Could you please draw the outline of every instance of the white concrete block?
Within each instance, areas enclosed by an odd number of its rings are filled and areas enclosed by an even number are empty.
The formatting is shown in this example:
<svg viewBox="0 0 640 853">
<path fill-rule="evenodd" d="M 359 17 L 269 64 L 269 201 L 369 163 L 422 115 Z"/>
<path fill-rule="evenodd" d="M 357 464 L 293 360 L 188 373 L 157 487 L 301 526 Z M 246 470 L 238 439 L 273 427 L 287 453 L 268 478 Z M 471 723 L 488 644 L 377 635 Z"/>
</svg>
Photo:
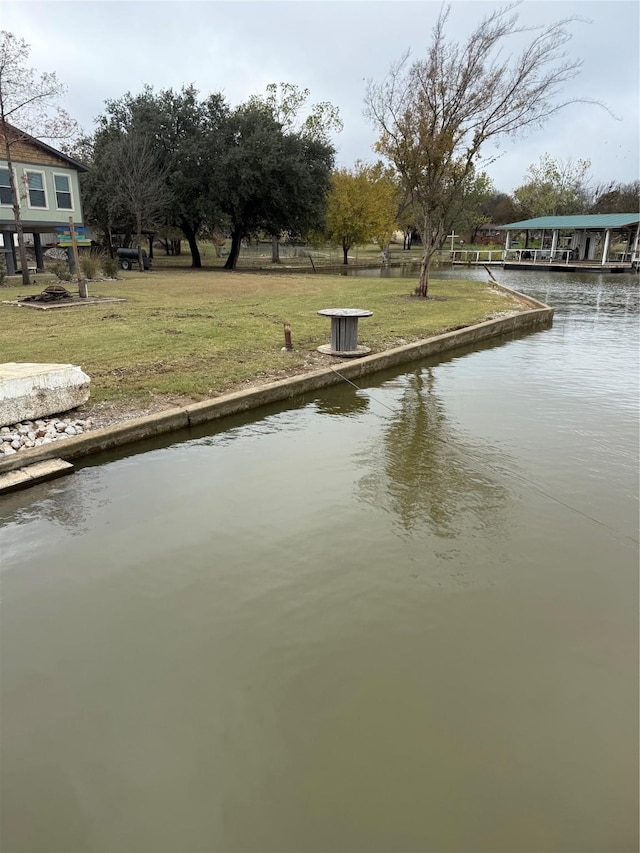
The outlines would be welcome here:
<svg viewBox="0 0 640 853">
<path fill-rule="evenodd" d="M 11 425 L 68 411 L 86 402 L 90 394 L 90 378 L 79 367 L 67 364 L 19 363 L 0 363 L 0 426 Z"/>
</svg>

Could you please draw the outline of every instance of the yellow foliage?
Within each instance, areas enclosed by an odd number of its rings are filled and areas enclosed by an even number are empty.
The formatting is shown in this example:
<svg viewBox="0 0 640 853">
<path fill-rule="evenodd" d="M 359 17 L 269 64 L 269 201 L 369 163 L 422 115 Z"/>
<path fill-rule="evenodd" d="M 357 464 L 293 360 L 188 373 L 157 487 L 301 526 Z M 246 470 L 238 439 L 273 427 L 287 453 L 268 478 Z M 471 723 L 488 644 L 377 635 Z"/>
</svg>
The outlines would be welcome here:
<svg viewBox="0 0 640 853">
<path fill-rule="evenodd" d="M 326 236 L 330 242 L 341 245 L 345 254 L 352 246 L 376 240 L 381 247 L 389 240 L 396 227 L 398 204 L 397 187 L 389 170 L 385 170 L 381 164 L 369 165 L 357 162 L 353 170 L 339 169 L 333 173 L 328 203 L 326 226 Z"/>
</svg>

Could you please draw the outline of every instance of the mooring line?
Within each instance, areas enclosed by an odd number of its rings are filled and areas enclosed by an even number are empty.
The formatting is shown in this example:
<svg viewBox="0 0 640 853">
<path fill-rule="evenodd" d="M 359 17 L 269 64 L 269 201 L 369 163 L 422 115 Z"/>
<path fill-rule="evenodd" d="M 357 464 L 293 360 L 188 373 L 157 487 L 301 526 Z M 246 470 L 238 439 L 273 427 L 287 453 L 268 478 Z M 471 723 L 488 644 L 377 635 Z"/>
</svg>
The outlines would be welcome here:
<svg viewBox="0 0 640 853">
<path fill-rule="evenodd" d="M 627 540 L 636 545 L 640 545 L 640 540 L 621 532 L 599 519 L 587 513 L 559 498 L 547 492 L 536 483 L 525 476 L 515 472 L 505 475 L 529 485 L 532 489 L 548 499 L 572 511 L 585 519 L 601 526 L 617 538 Z M 331 365 L 330 369 L 344 381 L 359 391 L 365 391 Z M 396 411 L 374 395 L 367 391 L 370 398 L 379 405 L 384 407 L 395 415 Z M 477 466 L 477 460 L 470 454 L 456 447 L 457 452 L 465 456 Z M 498 471 L 490 465 L 486 465 L 487 469 L 499 477 L 503 476 L 503 472 Z M 447 444 L 446 440 L 436 436 L 435 439 L 443 444 Z"/>
<path fill-rule="evenodd" d="M 362 391 L 365 390 L 361 388 L 355 383 L 346 377 L 331 365 L 330 364 L 330 369 L 337 375 L 346 382 L 356 388 L 356 390 Z M 370 391 L 367 391 L 371 399 L 380 405 L 386 408 L 390 411 L 395 414 L 395 410 L 382 401 L 377 399 Z"/>
</svg>

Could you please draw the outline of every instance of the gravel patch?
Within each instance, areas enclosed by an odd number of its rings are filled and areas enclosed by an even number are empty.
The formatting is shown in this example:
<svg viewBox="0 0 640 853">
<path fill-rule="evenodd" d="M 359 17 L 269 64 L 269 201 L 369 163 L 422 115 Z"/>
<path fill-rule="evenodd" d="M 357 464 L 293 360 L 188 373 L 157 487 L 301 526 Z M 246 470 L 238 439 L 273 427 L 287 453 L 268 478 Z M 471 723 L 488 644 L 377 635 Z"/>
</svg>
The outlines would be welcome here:
<svg viewBox="0 0 640 853">
<path fill-rule="evenodd" d="M 23 421 L 17 424 L 0 428 L 0 457 L 7 457 L 24 450 L 63 440 L 76 435 L 82 434 L 93 426 L 92 419 L 82 419 L 75 417 L 57 417 L 45 418 L 32 421 Z"/>
</svg>

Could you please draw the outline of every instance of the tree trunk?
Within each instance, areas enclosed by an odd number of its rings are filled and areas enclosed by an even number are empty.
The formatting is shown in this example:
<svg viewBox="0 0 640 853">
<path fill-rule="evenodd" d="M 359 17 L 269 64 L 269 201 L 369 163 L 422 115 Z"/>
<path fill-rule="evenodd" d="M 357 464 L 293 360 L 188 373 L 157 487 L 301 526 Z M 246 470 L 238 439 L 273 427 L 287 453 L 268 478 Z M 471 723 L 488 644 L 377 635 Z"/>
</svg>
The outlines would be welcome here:
<svg viewBox="0 0 640 853">
<path fill-rule="evenodd" d="M 436 251 L 443 243 L 449 229 L 444 227 L 445 225 L 441 217 L 437 221 L 437 225 L 434 225 L 433 219 L 429 213 L 425 213 L 424 217 L 422 234 L 420 234 L 420 239 L 423 249 L 423 254 L 421 264 L 419 282 L 414 292 L 415 295 L 421 298 L 428 298 L 428 293 L 430 266 L 431 262 Z"/>
<path fill-rule="evenodd" d="M 279 237 L 273 234 L 272 239 L 272 263 L 280 263 L 279 248 Z"/>
<path fill-rule="evenodd" d="M 423 227 L 423 232 L 421 236 L 423 248 L 423 254 L 421 262 L 419 281 L 414 293 L 416 297 L 424 298 L 428 298 L 429 272 L 430 263 L 437 244 L 432 233 L 431 220 L 429 216 L 425 216 Z"/>
<path fill-rule="evenodd" d="M 11 148 L 8 138 L 6 127 L 3 126 L 3 131 L 5 142 L 5 152 L 9 174 L 12 197 L 12 205 L 18 243 L 22 278 L 22 284 L 28 286 L 30 282 L 23 228 L 21 217 L 20 204 L 20 199 L 14 173 L 11 152 Z"/>
<path fill-rule="evenodd" d="M 112 237 L 110 228 L 104 227 L 103 231 L 103 235 L 106 247 L 110 258 L 114 258 L 114 252 L 112 242 Z"/>
<path fill-rule="evenodd" d="M 417 286 L 414 292 L 417 297 L 428 298 L 429 270 L 430 262 L 432 253 L 425 249 L 421 262 L 419 281 Z"/>
<path fill-rule="evenodd" d="M 196 234 L 196 230 L 188 223 L 183 219 L 180 226 L 187 240 L 190 250 L 192 259 L 191 268 L 202 268 L 202 263 L 201 258 L 197 243 Z"/>
<path fill-rule="evenodd" d="M 230 252 L 224 265 L 224 269 L 235 270 L 239 256 L 242 237 L 242 230 L 239 226 L 232 231 L 232 242 Z"/>
<path fill-rule="evenodd" d="M 350 247 L 350 246 L 346 244 L 345 240 L 343 239 L 342 245 L 343 251 L 343 263 L 344 265 L 348 265 L 348 251 Z"/>
<path fill-rule="evenodd" d="M 138 257 L 138 261 L 140 273 L 145 271 L 143 258 L 142 233 L 141 220 L 141 216 L 139 213 L 137 216 L 137 235 Z"/>
</svg>

